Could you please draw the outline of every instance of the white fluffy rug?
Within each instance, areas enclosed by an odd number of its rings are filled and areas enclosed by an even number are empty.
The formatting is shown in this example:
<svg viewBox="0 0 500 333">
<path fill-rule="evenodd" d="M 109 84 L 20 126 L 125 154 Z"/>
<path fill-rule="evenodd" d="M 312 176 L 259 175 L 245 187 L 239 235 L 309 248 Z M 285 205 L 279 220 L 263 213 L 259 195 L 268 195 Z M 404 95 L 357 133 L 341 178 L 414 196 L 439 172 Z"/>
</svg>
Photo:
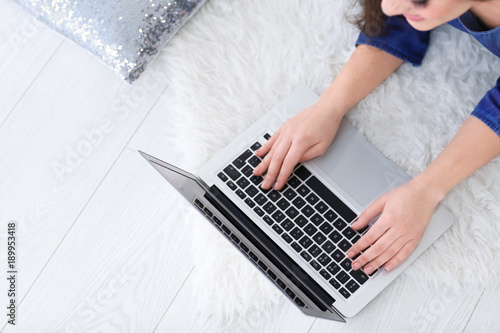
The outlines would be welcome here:
<svg viewBox="0 0 500 333">
<path fill-rule="evenodd" d="M 170 106 L 176 113 L 176 127 L 184 140 L 181 148 L 186 150 L 190 169 L 195 169 L 298 85 L 307 84 L 319 94 L 328 86 L 354 49 L 357 31 L 346 19 L 345 13 L 352 9 L 352 0 L 317 0 L 313 1 L 291 0 L 210 0 L 170 43 L 160 55 L 168 64 Z M 487 90 L 493 86 L 500 73 L 500 61 L 469 36 L 445 25 L 433 33 L 431 46 L 421 68 L 405 64 L 381 86 L 348 114 L 348 118 L 380 150 L 412 175 L 417 175 L 439 154 Z M 497 283 L 500 273 L 500 159 L 497 158 L 454 189 L 443 202 L 456 217 L 456 224 L 405 272 L 423 290 L 446 287 L 454 288 L 477 287 Z M 283 299 L 273 286 L 203 219 L 194 215 L 185 217 L 192 223 L 194 235 L 193 250 L 196 265 L 195 292 L 198 296 L 200 313 L 207 318 L 207 324 L 219 330 L 258 326 L 278 308 Z M 473 271 L 477 279 L 470 279 Z"/>
</svg>

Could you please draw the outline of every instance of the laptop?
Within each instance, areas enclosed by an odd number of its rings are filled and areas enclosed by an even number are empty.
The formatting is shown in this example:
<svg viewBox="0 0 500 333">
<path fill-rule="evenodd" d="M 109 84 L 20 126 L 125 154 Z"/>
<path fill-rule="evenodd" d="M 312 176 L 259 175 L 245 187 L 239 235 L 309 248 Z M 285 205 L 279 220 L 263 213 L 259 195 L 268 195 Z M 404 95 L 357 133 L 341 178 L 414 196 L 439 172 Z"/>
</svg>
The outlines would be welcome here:
<svg viewBox="0 0 500 333">
<path fill-rule="evenodd" d="M 365 208 L 380 195 L 410 180 L 410 176 L 376 149 L 345 118 L 341 123 L 333 143 L 322 156 L 297 165 L 283 190 L 263 190 L 260 186 L 263 178 L 255 176 L 251 173 L 261 160 L 254 153 L 285 121 L 299 111 L 315 103 L 320 97 L 306 86 L 300 86 L 203 165 L 195 175 L 145 153 L 140 152 L 158 172 L 162 175 L 246 257 L 266 276 L 305 314 L 340 321 L 354 316 L 372 300 L 453 224 L 454 218 L 447 209 L 440 205 L 436 209 L 421 241 L 412 253 L 399 265 L 389 272 L 381 268 L 368 276 L 361 270 L 355 271 L 351 269 L 351 259 L 347 258 L 346 251 L 368 230 L 355 231 L 349 226 Z"/>
</svg>

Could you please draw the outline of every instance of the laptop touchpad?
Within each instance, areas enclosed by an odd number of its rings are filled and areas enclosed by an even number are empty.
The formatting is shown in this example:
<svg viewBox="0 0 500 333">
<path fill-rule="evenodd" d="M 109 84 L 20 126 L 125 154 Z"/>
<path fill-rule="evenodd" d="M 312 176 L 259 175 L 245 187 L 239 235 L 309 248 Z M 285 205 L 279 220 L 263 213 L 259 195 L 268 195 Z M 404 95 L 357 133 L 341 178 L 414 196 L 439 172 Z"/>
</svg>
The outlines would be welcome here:
<svg viewBox="0 0 500 333">
<path fill-rule="evenodd" d="M 360 133 L 344 120 L 340 128 L 334 141 L 326 153 L 315 159 L 314 162 L 329 176 L 363 207 L 367 205 L 391 185 L 396 179 L 400 178 L 397 165 L 390 161 L 386 157 L 370 144 L 366 140 Z"/>
</svg>

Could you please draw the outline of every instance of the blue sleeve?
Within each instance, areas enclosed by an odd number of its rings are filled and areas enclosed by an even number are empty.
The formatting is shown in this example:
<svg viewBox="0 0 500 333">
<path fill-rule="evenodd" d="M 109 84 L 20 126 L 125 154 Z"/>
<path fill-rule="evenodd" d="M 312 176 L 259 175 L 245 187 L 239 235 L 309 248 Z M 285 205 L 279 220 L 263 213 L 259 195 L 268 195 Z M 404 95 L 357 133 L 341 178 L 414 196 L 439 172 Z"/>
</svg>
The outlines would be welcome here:
<svg viewBox="0 0 500 333">
<path fill-rule="evenodd" d="M 419 31 L 410 26 L 404 17 L 400 16 L 395 16 L 393 17 L 388 17 L 386 23 L 389 27 L 389 31 L 383 35 L 375 36 L 368 36 L 363 33 L 359 35 L 356 45 L 363 44 L 373 46 L 389 53 L 407 62 L 409 62 L 415 66 L 420 66 L 427 50 L 429 44 L 430 32 Z"/>
<path fill-rule="evenodd" d="M 486 94 L 481 100 L 474 110 L 471 115 L 476 117 L 482 121 L 500 137 L 500 77 L 497 81 L 496 86 L 489 90 Z"/>
</svg>

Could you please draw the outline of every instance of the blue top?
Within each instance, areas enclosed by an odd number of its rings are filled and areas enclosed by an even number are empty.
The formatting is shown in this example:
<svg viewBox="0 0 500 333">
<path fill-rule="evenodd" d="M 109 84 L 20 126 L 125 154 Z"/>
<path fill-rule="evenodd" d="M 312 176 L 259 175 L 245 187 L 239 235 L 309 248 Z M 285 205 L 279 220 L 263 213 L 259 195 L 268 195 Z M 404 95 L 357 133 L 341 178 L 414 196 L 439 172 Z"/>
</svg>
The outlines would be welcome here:
<svg viewBox="0 0 500 333">
<path fill-rule="evenodd" d="M 361 33 L 356 43 L 357 45 L 362 44 L 374 46 L 416 66 L 420 65 L 429 45 L 429 40 L 430 32 L 418 31 L 411 27 L 404 17 L 400 16 L 388 17 L 390 29 L 386 35 L 369 37 Z M 500 57 L 500 27 L 490 30 L 485 30 L 484 28 L 472 13 L 468 11 L 464 15 L 449 22 L 448 23 L 458 29 L 471 35 L 490 51 L 498 57 Z M 488 91 L 475 108 L 471 114 L 482 121 L 498 135 L 500 136 L 500 77 L 496 84 L 492 89 Z"/>
</svg>

